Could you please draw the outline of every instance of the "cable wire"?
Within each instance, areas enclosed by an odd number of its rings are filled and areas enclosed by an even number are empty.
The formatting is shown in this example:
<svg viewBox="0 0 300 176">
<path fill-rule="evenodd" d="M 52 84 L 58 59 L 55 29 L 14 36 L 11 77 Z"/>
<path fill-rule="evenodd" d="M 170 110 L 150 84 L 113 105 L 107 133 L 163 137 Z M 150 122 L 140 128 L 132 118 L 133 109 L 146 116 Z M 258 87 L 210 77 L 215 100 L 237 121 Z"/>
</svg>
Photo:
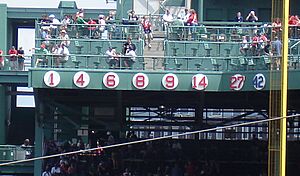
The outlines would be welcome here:
<svg viewBox="0 0 300 176">
<path fill-rule="evenodd" d="M 154 138 L 146 139 L 135 141 L 128 142 L 110 145 L 94 148 L 69 152 L 45 156 L 43 156 L 27 159 L 14 161 L 3 163 L 0 164 L 0 168 L 2 166 L 6 166 L 14 164 L 22 163 L 27 162 L 38 160 L 46 159 L 63 156 L 93 151 L 101 149 L 106 149 L 119 147 L 136 144 L 144 143 L 154 141 L 171 138 L 176 137 L 193 134 L 208 132 L 223 129 L 237 127 L 255 124 L 267 122 L 274 121 L 286 118 L 290 118 L 299 117 L 300 115 L 300 114 L 294 114 L 296 115 L 292 115 L 284 117 L 277 117 L 266 119 L 249 122 L 242 123 L 230 125 L 219 127 L 217 127 L 206 129 L 194 131 L 182 133 L 180 134 L 170 135 Z"/>
</svg>

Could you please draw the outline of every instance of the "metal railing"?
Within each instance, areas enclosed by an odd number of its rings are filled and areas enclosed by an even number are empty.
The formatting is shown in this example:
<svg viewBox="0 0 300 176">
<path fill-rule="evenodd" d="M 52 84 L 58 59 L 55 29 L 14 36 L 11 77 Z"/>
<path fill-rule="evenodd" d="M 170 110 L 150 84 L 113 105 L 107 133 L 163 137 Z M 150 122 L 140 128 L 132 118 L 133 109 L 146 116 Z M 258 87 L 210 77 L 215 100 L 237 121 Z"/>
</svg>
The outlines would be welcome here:
<svg viewBox="0 0 300 176">
<path fill-rule="evenodd" d="M 124 21 L 123 24 L 118 24 L 113 22 L 109 22 L 105 25 L 95 24 L 70 24 L 66 26 L 59 24 L 52 24 L 36 23 L 36 34 L 36 38 L 58 38 L 61 31 L 65 30 L 69 37 L 70 38 L 96 39 L 126 39 L 130 37 L 134 39 L 138 39 L 142 37 L 142 31 L 141 26 L 139 21 Z"/>
<path fill-rule="evenodd" d="M 33 61 L 37 63 L 33 68 L 50 68 L 73 69 L 115 69 L 146 70 L 153 71 L 157 70 L 168 71 L 224 71 L 242 71 L 265 70 L 277 70 L 276 60 L 280 59 L 281 56 L 270 56 L 266 55 L 256 56 L 190 56 L 186 57 L 174 56 L 138 56 L 134 57 L 128 56 L 120 56 L 113 58 L 106 55 L 89 55 L 85 54 L 77 55 L 70 55 L 68 61 L 61 63 L 56 61 L 60 56 L 49 54 L 45 55 L 34 55 Z M 289 58 L 289 69 L 299 69 L 300 57 L 299 55 L 291 55 Z"/>
<path fill-rule="evenodd" d="M 34 147 L 32 146 L 25 146 L 7 145 L 0 145 L 0 162 L 5 162 L 18 160 L 22 160 L 26 159 L 31 158 L 34 156 Z"/>
</svg>

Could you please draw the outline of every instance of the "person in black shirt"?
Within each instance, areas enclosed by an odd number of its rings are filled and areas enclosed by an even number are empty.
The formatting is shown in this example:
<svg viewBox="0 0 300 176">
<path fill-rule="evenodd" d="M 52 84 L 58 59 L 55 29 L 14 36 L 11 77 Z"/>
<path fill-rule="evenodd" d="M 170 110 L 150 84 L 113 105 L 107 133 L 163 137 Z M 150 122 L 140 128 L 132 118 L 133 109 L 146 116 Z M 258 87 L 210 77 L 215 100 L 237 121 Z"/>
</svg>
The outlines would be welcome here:
<svg viewBox="0 0 300 176">
<path fill-rule="evenodd" d="M 125 55 L 128 51 L 130 48 L 134 51 L 136 51 L 136 47 L 134 43 L 133 45 L 131 38 L 126 39 L 128 40 L 123 44 L 123 50 L 122 54 Z"/>
<path fill-rule="evenodd" d="M 241 12 L 237 12 L 237 14 L 235 18 L 235 22 L 243 22 L 244 20 L 241 14 Z"/>
<path fill-rule="evenodd" d="M 22 70 L 20 71 L 24 70 L 24 59 L 25 61 L 24 55 L 24 51 L 22 47 L 19 47 L 19 50 L 17 50 L 18 56 L 18 70 Z"/>
</svg>

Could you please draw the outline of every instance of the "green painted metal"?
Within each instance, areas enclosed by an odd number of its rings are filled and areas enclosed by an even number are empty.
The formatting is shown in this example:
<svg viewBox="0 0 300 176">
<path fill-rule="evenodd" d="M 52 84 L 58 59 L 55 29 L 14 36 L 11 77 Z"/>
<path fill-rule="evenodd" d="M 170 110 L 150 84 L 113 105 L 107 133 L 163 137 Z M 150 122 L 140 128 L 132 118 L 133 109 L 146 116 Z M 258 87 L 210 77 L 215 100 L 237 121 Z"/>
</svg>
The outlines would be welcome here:
<svg viewBox="0 0 300 176">
<path fill-rule="evenodd" d="M 36 102 L 36 106 L 38 110 L 36 114 L 35 121 L 35 152 L 34 150 L 35 157 L 38 157 L 43 156 L 43 149 L 44 137 L 43 122 L 42 122 L 44 118 L 41 114 L 43 114 L 44 108 L 43 103 L 39 101 L 38 97 L 35 97 Z M 42 160 L 35 160 L 34 163 L 34 176 L 40 176 L 42 173 Z"/>
<path fill-rule="evenodd" d="M 239 91 L 257 91 L 253 85 L 253 79 L 255 75 L 259 73 L 263 74 L 266 79 L 266 83 L 263 90 L 269 90 L 269 71 L 265 70 L 257 71 L 241 71 L 231 72 L 209 71 L 189 72 L 185 71 L 167 71 L 161 72 L 130 70 L 83 70 L 71 69 L 67 70 L 57 69 L 50 69 L 57 71 L 60 75 L 61 82 L 59 84 L 56 88 L 59 89 L 79 89 L 74 85 L 73 81 L 73 77 L 76 72 L 80 71 L 84 71 L 89 74 L 90 78 L 90 82 L 86 89 L 109 90 L 103 85 L 102 80 L 105 73 L 112 72 L 119 74 L 120 81 L 119 86 L 113 90 L 137 90 L 132 83 L 133 76 L 137 73 L 141 72 L 146 74 L 149 79 L 149 86 L 144 90 L 159 91 L 167 91 L 162 85 L 162 79 L 165 74 L 170 73 L 174 73 L 178 78 L 179 82 L 178 86 L 174 91 L 195 91 L 192 87 L 192 77 L 196 74 L 200 73 L 206 75 L 208 79 L 208 86 L 204 91 L 213 92 L 219 91 L 224 92 L 231 92 L 233 91 L 230 86 L 231 77 L 236 74 L 240 74 L 245 77 L 244 87 Z M 40 69 L 32 69 L 29 73 L 29 78 L 30 86 L 34 88 L 49 88 L 43 83 L 43 78 L 45 73 L 50 70 Z M 300 85 L 297 82 L 300 72 L 300 70 L 290 71 L 289 88 L 290 90 L 294 89 L 300 89 Z M 276 70 L 274 74 L 277 74 Z"/>
<path fill-rule="evenodd" d="M 0 85 L 0 144 L 6 144 L 6 121 L 7 117 L 6 119 L 7 112 L 6 91 L 6 86 Z"/>
<path fill-rule="evenodd" d="M 133 0 L 118 0 L 117 3 L 117 9 L 118 9 L 120 10 L 117 10 L 116 17 L 117 20 L 128 19 L 128 12 L 133 9 Z"/>
<path fill-rule="evenodd" d="M 0 25 L 1 23 L 0 28 L 0 50 L 3 50 L 5 53 L 7 50 L 7 5 L 5 4 L 0 4 Z"/>
<path fill-rule="evenodd" d="M 1 71 L 0 74 L 0 84 L 27 84 L 28 82 L 28 72 L 26 71 Z"/>
</svg>

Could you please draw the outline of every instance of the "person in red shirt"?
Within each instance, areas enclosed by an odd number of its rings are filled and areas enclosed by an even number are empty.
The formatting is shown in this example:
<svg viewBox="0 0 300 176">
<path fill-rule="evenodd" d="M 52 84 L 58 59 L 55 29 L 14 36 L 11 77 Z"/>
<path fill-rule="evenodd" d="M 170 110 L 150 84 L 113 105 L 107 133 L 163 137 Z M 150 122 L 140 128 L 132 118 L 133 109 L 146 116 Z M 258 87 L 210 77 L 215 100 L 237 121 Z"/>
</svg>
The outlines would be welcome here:
<svg viewBox="0 0 300 176">
<path fill-rule="evenodd" d="M 260 37 L 256 34 L 255 34 L 252 39 L 251 50 L 252 57 L 253 55 L 254 57 L 257 53 L 259 38 Z"/>
<path fill-rule="evenodd" d="M 93 36 L 96 29 L 96 23 L 97 25 L 96 21 L 94 21 L 91 17 L 88 22 L 89 26 L 88 28 L 89 32 L 89 35 L 90 37 Z"/>
<path fill-rule="evenodd" d="M 10 63 L 10 69 L 13 70 L 17 70 L 18 66 L 17 57 L 18 53 L 14 46 L 12 46 L 10 50 L 8 52 L 9 56 L 10 55 L 9 59 Z"/>
<path fill-rule="evenodd" d="M 190 12 L 190 14 L 187 20 L 187 25 L 190 26 L 197 26 L 198 24 L 197 14 L 195 10 L 193 9 L 191 9 Z M 190 31 L 191 35 L 192 33 L 192 38 L 195 39 L 196 39 L 196 35 L 195 31 L 196 33 L 196 28 L 194 27 L 192 27 Z"/>
<path fill-rule="evenodd" d="M 151 48 L 151 44 L 150 43 L 153 38 L 151 27 L 152 25 L 148 17 L 146 16 L 144 16 L 142 22 L 141 21 L 144 32 L 145 40 L 145 47 L 147 44 L 149 48 Z"/>
</svg>

